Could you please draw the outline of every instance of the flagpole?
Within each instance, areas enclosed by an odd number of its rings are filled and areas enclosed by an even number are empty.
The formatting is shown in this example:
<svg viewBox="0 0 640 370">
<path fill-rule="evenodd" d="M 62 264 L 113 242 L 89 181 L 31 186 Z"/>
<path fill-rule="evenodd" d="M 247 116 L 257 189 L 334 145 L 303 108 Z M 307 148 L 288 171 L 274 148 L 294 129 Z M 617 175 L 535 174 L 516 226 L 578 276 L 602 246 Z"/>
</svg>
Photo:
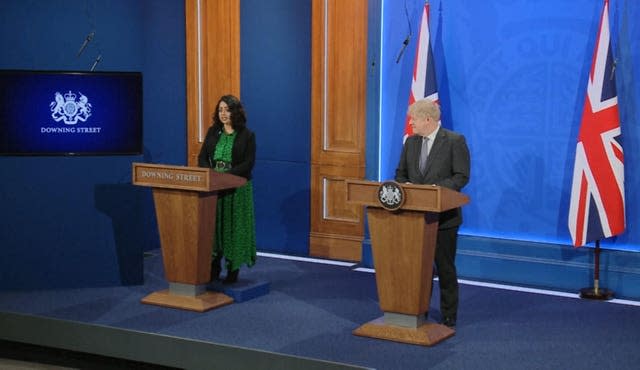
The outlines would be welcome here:
<svg viewBox="0 0 640 370">
<path fill-rule="evenodd" d="M 593 287 L 585 288 L 580 289 L 580 297 L 584 299 L 603 300 L 608 300 L 613 298 L 613 291 L 608 289 L 599 287 L 600 253 L 600 241 L 599 239 L 595 241 L 594 258 L 594 283 Z"/>
</svg>

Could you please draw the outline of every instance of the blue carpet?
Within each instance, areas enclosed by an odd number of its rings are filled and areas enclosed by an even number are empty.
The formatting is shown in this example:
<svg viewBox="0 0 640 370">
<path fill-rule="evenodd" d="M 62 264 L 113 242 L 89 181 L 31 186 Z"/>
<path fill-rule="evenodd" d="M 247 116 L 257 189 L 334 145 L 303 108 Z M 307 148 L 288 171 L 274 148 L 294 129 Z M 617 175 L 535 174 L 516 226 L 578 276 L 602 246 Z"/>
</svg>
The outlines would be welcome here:
<svg viewBox="0 0 640 370">
<path fill-rule="evenodd" d="M 226 285 L 221 281 L 216 281 L 210 284 L 207 289 L 225 294 L 233 299 L 236 304 L 268 294 L 270 289 L 270 284 L 268 281 L 239 278 L 237 282 L 233 284 Z"/>
<path fill-rule="evenodd" d="M 139 286 L 18 292 L 0 292 L 0 311 L 28 314 L 192 339 L 382 369 L 636 369 L 640 360 L 640 307 L 634 306 L 504 290 L 464 284 L 460 286 L 460 308 L 456 335 L 433 347 L 425 347 L 355 336 L 351 332 L 361 325 L 382 315 L 378 305 L 374 274 L 355 271 L 349 267 L 261 257 L 252 269 L 241 269 L 241 279 L 269 283 L 269 293 L 203 313 L 198 313 L 141 304 L 140 299 L 154 291 L 166 288 L 159 251 L 145 259 L 145 284 Z M 431 305 L 431 317 L 439 319 L 438 302 L 435 298 Z M 436 283 L 434 297 L 439 294 Z"/>
</svg>

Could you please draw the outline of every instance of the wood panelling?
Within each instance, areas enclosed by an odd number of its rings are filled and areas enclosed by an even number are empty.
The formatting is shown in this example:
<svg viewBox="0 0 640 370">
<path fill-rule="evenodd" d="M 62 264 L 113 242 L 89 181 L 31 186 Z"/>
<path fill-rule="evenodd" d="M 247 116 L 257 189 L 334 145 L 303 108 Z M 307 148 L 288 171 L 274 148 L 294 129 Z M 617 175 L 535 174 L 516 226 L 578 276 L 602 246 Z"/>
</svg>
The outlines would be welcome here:
<svg viewBox="0 0 640 370">
<path fill-rule="evenodd" d="M 362 130 L 365 124 L 365 110 L 366 76 L 365 72 L 367 35 L 366 30 L 366 19 L 367 1 L 330 1 L 328 8 L 326 34 L 328 47 L 325 54 L 326 65 L 326 98 L 324 128 L 324 150 L 319 152 L 322 158 L 323 154 L 329 153 L 326 159 L 342 160 L 341 152 L 355 155 L 359 160 L 363 158 L 362 144 L 364 137 Z M 360 160 L 356 165 L 365 165 Z M 364 23 L 361 13 L 365 12 Z"/>
<path fill-rule="evenodd" d="M 367 50 L 367 0 L 312 0 L 312 65 L 311 214 L 310 253 L 316 256 L 353 260 L 360 260 L 363 234 L 363 207 L 346 205 L 345 179 L 363 179 L 365 171 L 365 142 Z M 185 0 L 187 61 L 188 165 L 194 166 L 216 103 L 220 96 L 229 93 L 240 97 L 240 0 Z"/>
<path fill-rule="evenodd" d="M 362 207 L 347 205 L 346 200 L 346 179 L 358 177 L 354 174 L 354 169 L 347 167 L 312 165 L 311 172 L 311 206 L 312 218 L 310 239 L 310 254 L 314 256 L 354 261 L 359 261 L 361 257 L 361 247 L 363 235 Z"/>
<path fill-rule="evenodd" d="M 329 233 L 344 234 L 353 236 L 353 229 L 361 224 L 362 219 L 361 206 L 354 207 L 346 204 L 346 179 L 355 177 L 351 174 L 352 170 L 334 166 L 314 166 L 311 170 L 311 183 L 312 188 L 317 188 L 318 194 L 312 194 L 312 209 L 316 210 L 322 222 L 313 225 L 312 231 L 329 234 Z"/>
<path fill-rule="evenodd" d="M 346 192 L 346 187 L 345 178 L 339 177 L 325 176 L 327 177 L 323 177 L 323 194 L 324 194 L 322 207 L 324 211 L 324 217 L 326 220 L 330 220 L 342 222 L 359 222 L 359 216 L 352 207 L 347 205 L 343 196 Z"/>
<path fill-rule="evenodd" d="M 315 256 L 360 261 L 363 232 L 363 207 L 347 205 L 345 179 L 363 179 L 365 171 L 366 84 L 367 60 L 367 18 L 368 4 L 366 0 L 312 0 L 312 127 L 311 178 L 311 218 L 310 253 Z"/>
<path fill-rule="evenodd" d="M 240 97 L 240 0 L 185 0 L 187 87 L 187 133 L 188 165 L 193 166 L 197 165 L 197 157 L 207 130 L 211 124 L 213 111 L 220 96 L 230 94 Z"/>
</svg>

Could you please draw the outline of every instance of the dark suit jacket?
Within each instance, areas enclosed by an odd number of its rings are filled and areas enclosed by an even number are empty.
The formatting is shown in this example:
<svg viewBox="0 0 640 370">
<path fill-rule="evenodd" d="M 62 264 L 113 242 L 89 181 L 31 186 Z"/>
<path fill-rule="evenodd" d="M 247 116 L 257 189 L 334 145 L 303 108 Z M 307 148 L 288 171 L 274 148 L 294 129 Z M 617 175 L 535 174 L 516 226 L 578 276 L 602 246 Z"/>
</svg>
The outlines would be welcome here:
<svg viewBox="0 0 640 370">
<path fill-rule="evenodd" d="M 435 138 L 428 158 L 426 171 L 424 177 L 419 170 L 419 160 L 422 141 L 422 136 L 414 135 L 406 139 L 396 173 L 395 180 L 400 183 L 431 184 L 440 186 L 459 191 L 468 183 L 470 174 L 470 155 L 464 136 L 441 127 Z M 457 208 L 440 214 L 440 222 L 439 226 L 441 229 L 459 226 L 462 222 L 461 210 Z"/>
<path fill-rule="evenodd" d="M 245 127 L 237 131 L 237 135 L 232 150 L 232 161 L 231 166 L 227 173 L 244 177 L 248 180 L 251 180 L 252 176 L 251 172 L 255 163 L 256 146 L 255 135 L 252 131 Z M 206 135 L 205 139 L 198 157 L 198 166 L 203 167 L 213 167 L 211 161 L 212 155 L 219 140 L 222 134 L 223 128 L 217 125 L 213 125 L 209 129 Z"/>
</svg>

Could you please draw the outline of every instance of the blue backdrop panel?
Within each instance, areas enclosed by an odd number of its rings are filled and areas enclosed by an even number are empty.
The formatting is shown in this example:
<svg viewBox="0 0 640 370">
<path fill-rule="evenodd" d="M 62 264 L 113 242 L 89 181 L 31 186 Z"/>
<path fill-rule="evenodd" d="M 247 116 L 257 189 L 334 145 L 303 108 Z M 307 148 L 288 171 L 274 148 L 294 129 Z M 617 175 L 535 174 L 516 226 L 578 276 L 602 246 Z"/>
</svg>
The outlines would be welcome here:
<svg viewBox="0 0 640 370">
<path fill-rule="evenodd" d="M 308 255 L 308 244 L 310 216 L 310 195 L 309 188 L 310 170 L 308 164 L 278 161 L 258 161 L 254 173 L 254 189 L 256 220 L 256 234 L 258 250 L 298 255 Z"/>
<path fill-rule="evenodd" d="M 578 292 L 583 288 L 593 286 L 594 272 L 594 255 L 590 249 L 586 248 L 575 249 L 562 245 L 468 236 L 462 236 L 459 240 L 456 262 L 459 278 L 499 282 L 573 292 Z M 640 253 L 628 251 L 603 250 L 600 259 L 601 269 L 599 279 L 600 288 L 605 287 L 614 291 L 616 298 L 638 299 L 640 292 Z"/>
<path fill-rule="evenodd" d="M 257 243 L 260 250 L 302 255 L 308 254 L 309 214 L 310 156 L 311 50 L 311 5 L 309 1 L 286 0 L 269 1 L 243 0 L 241 4 L 241 93 L 248 117 L 248 125 L 256 132 L 257 148 L 257 162 L 254 171 L 254 186 L 256 202 Z"/>
<path fill-rule="evenodd" d="M 460 232 L 472 235 L 566 244 L 570 244 L 567 219 L 576 140 L 581 118 L 587 82 L 603 1 L 589 0 L 558 2 L 519 1 L 509 2 L 493 0 L 479 2 L 431 0 L 431 32 L 443 112 L 443 124 L 466 135 L 472 158 L 471 181 L 463 191 L 471 196 L 471 203 L 464 208 L 465 222 Z M 640 66 L 639 3 L 627 0 L 612 0 L 610 15 L 615 54 L 618 60 L 617 79 L 625 156 L 627 231 L 622 235 L 604 243 L 607 247 L 640 250 L 640 234 L 637 227 L 639 195 L 634 190 L 640 183 L 638 142 L 640 138 L 639 86 L 636 72 Z M 423 0 L 413 0 L 406 3 L 413 36 L 404 57 L 396 64 L 396 56 L 409 30 L 404 7 L 394 2 L 384 2 L 381 110 L 381 179 L 392 178 L 399 156 L 417 40 L 417 32 Z"/>
<path fill-rule="evenodd" d="M 30 2 L 11 0 L 0 2 L 0 48 L 7 51 L 0 54 L 0 69 L 89 70 L 100 54 L 101 60 L 95 68 L 99 71 L 139 71 L 143 73 L 144 139 L 144 155 L 136 156 L 64 157 L 0 157 L 0 202 L 3 206 L 0 215 L 0 289 L 24 288 L 29 289 L 130 284 L 140 283 L 142 278 L 142 251 L 159 247 L 150 190 L 130 185 L 132 161 L 145 161 L 184 164 L 186 148 L 185 116 L 184 3 L 179 1 L 97 1 L 71 0 L 63 2 Z M 95 31 L 94 37 L 78 57 L 78 52 L 83 41 L 91 31 Z"/>
<path fill-rule="evenodd" d="M 247 0 L 241 2 L 241 71 L 241 92 L 249 120 L 249 124 L 257 135 L 257 158 L 265 160 L 282 160 L 309 163 L 310 153 L 310 117 L 311 47 L 310 2 L 291 0 L 258 1 Z"/>
<path fill-rule="evenodd" d="M 143 61 L 144 118 L 145 122 L 144 141 L 146 146 L 145 161 L 156 163 L 186 165 L 187 140 L 186 131 L 186 84 L 185 21 L 184 2 L 172 0 L 143 0 L 141 6 L 144 10 L 139 21 L 143 23 L 143 37 L 144 47 L 142 55 Z M 135 2 L 127 2 L 134 6 Z"/>
<path fill-rule="evenodd" d="M 145 232 L 141 212 L 146 193 L 125 182 L 117 183 L 118 179 L 127 179 L 130 173 L 131 157 L 70 158 L 66 157 L 50 158 L 46 166 L 42 165 L 42 158 L 26 157 L 3 163 L 3 174 L 11 173 L 11 181 L 4 181 L 3 190 L 0 194 L 0 202 L 3 206 L 2 220 L 0 224 L 3 257 L 0 261 L 0 287 L 5 289 L 67 287 L 142 283 L 142 247 L 145 240 Z"/>
</svg>

